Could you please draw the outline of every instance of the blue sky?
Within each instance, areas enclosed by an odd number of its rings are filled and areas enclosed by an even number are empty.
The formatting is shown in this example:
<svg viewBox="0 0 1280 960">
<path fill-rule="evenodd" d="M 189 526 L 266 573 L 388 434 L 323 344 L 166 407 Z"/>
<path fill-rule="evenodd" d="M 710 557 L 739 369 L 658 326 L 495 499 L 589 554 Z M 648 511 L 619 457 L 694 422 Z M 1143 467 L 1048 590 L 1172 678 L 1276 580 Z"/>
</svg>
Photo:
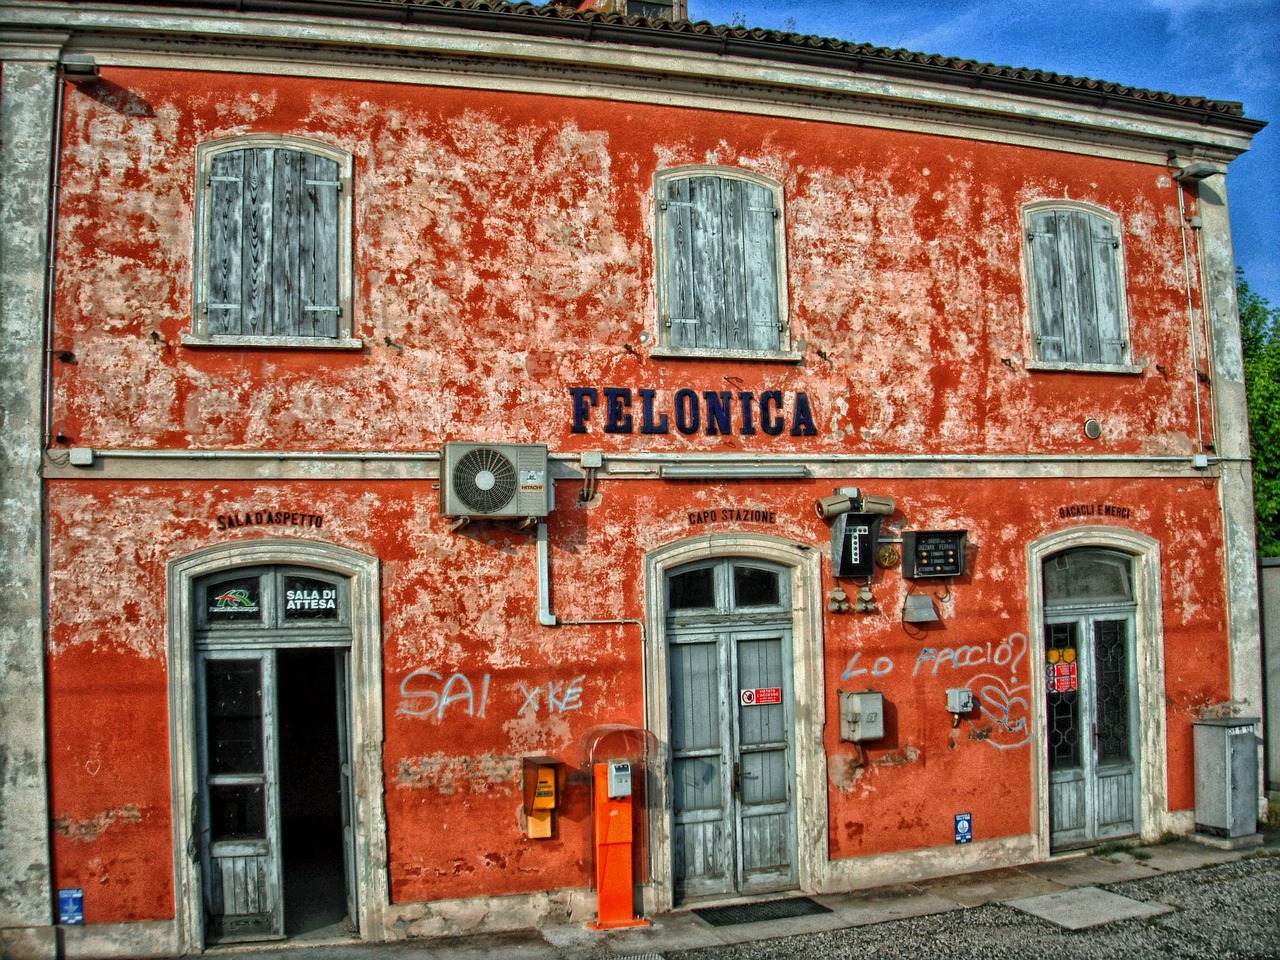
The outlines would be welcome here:
<svg viewBox="0 0 1280 960">
<path fill-rule="evenodd" d="M 1280 0 L 1003 0 L 785 0 L 689 0 L 691 19 L 784 30 L 1019 67 L 1029 67 L 1173 93 L 1244 102 L 1246 116 L 1272 123 L 1254 138 L 1252 149 L 1231 165 L 1228 177 L 1235 254 L 1252 288 L 1280 308 L 1280 237 L 1276 237 L 1280 202 Z"/>
</svg>

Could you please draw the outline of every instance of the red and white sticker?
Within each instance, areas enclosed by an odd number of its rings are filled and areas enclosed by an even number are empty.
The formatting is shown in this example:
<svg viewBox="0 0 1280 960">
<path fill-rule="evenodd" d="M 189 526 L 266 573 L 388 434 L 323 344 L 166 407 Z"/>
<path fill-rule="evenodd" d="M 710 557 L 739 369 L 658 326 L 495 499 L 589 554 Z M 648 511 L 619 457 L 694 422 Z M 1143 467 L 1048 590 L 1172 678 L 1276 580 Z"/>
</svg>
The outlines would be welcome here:
<svg viewBox="0 0 1280 960">
<path fill-rule="evenodd" d="M 778 704 L 782 703 L 782 691 L 780 687 L 771 688 L 745 689 L 740 691 L 740 701 L 743 706 Z"/>
</svg>

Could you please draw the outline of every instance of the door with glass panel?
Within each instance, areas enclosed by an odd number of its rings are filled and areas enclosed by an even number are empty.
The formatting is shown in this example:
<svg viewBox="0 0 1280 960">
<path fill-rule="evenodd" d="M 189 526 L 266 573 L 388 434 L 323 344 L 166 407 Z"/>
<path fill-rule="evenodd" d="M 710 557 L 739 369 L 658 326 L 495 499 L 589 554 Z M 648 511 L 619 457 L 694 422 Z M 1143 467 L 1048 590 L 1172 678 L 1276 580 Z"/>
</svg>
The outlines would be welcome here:
<svg viewBox="0 0 1280 960">
<path fill-rule="evenodd" d="M 328 926 L 354 926 L 357 896 L 351 811 L 349 670 L 351 637 L 348 582 L 323 572 L 291 567 L 245 568 L 207 578 L 196 584 L 196 700 L 198 739 L 198 815 L 206 941 L 220 943 L 278 939 Z"/>
<path fill-rule="evenodd" d="M 1044 564 L 1045 625 L 1044 634 L 1051 849 L 1056 851 L 1087 846 L 1138 833 L 1138 778 L 1136 722 L 1135 609 L 1132 587 L 1132 560 L 1126 555 L 1102 549 L 1076 549 L 1052 556 Z"/>
<path fill-rule="evenodd" d="M 783 568 L 753 561 L 728 559 L 678 568 L 667 579 L 667 623 L 675 895 L 679 900 L 786 889 L 796 886 L 796 827 L 794 803 L 794 703 L 791 662 L 792 624 L 788 579 Z"/>
<path fill-rule="evenodd" d="M 198 659 L 201 672 L 204 737 L 201 824 L 207 914 L 210 921 L 206 933 L 211 941 L 265 939 L 284 937 L 278 789 L 275 742 L 275 657 L 270 650 L 253 653 L 203 652 Z"/>
</svg>

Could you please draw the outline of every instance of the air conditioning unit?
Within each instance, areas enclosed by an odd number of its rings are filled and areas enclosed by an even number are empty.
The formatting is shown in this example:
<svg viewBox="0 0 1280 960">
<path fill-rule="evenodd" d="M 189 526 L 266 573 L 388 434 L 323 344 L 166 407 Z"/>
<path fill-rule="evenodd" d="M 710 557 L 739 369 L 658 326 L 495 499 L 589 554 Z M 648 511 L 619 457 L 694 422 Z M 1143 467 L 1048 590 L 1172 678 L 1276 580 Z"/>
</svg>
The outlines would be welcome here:
<svg viewBox="0 0 1280 960">
<path fill-rule="evenodd" d="M 553 505 L 552 483 L 548 470 L 548 449 L 545 445 L 523 444 L 490 444 L 454 442 L 445 444 L 441 452 L 440 481 L 441 514 L 452 517 L 481 518 L 526 518 L 547 516 Z"/>
</svg>

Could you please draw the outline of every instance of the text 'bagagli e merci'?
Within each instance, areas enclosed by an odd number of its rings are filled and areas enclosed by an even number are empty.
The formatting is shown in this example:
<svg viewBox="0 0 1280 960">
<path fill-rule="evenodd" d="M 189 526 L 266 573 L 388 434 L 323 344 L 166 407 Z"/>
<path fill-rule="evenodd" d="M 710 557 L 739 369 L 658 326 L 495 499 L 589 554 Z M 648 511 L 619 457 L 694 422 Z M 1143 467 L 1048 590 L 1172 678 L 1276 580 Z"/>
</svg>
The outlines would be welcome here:
<svg viewBox="0 0 1280 960">
<path fill-rule="evenodd" d="M 748 436 L 761 432 L 768 435 L 814 436 L 817 432 L 808 398 L 804 392 L 796 392 L 788 401 L 782 390 L 748 391 L 697 391 L 690 388 L 678 389 L 673 395 L 660 397 L 657 389 L 639 388 L 638 411 L 632 389 L 623 387 L 575 387 L 570 389 L 573 412 L 572 433 L 587 433 L 596 409 L 603 406 L 603 433 L 667 434 L 674 430 L 687 435 L 702 432 L 709 436 L 733 434 Z"/>
</svg>

